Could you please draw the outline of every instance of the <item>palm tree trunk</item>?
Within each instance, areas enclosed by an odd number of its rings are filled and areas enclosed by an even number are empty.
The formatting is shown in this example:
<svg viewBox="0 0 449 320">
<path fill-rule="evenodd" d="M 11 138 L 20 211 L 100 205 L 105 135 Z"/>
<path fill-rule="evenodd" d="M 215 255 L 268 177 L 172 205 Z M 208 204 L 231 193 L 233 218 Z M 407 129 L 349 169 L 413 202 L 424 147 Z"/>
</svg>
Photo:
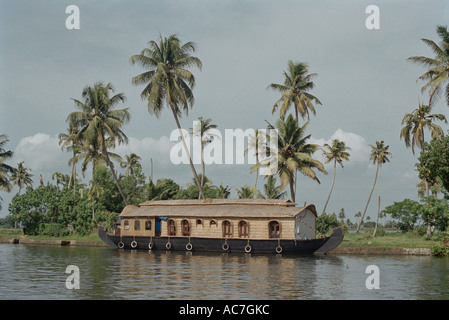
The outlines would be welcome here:
<svg viewBox="0 0 449 320">
<path fill-rule="evenodd" d="M 256 175 L 254 187 L 257 188 L 257 184 L 259 172 L 259 168 L 258 168 L 255 173 Z M 256 164 L 259 163 L 258 156 L 257 146 L 256 148 Z"/>
<path fill-rule="evenodd" d="M 373 234 L 373 239 L 376 236 L 378 225 L 380 213 L 380 195 L 378 198 L 378 205 L 377 218 L 376 223 Z"/>
<path fill-rule="evenodd" d="M 205 170 L 204 155 L 204 151 L 202 141 L 201 142 L 201 156 L 202 170 L 201 185 L 203 188 L 204 184 Z M 201 199 L 201 196 L 200 193 L 198 198 Z M 202 140 L 202 137 L 201 138 Z"/>
<path fill-rule="evenodd" d="M 295 202 L 295 194 L 294 183 L 295 185 L 296 181 L 294 181 L 293 177 L 290 177 L 290 184 L 289 182 L 290 186 L 291 200 L 294 204 Z"/>
<path fill-rule="evenodd" d="M 325 213 L 327 206 L 328 202 L 329 202 L 334 185 L 336 173 L 336 159 L 334 159 L 334 169 L 333 178 L 330 191 L 328 196 L 322 213 Z"/>
<path fill-rule="evenodd" d="M 379 163 L 378 163 L 376 167 L 376 173 L 372 189 L 371 190 L 369 197 L 367 202 L 363 213 L 359 224 L 356 230 L 356 233 L 358 233 L 363 222 L 364 217 L 367 210 L 367 208 L 369 204 L 372 194 L 374 190 L 378 175 Z"/>
<path fill-rule="evenodd" d="M 184 137 L 182 133 L 182 129 L 177 115 L 174 109 L 174 108 L 171 107 L 172 112 L 174 116 L 176 124 L 178 128 L 185 151 L 186 152 L 188 156 L 191 169 L 194 176 L 195 182 L 197 183 L 199 190 L 199 195 L 201 199 L 205 199 L 205 198 L 202 185 L 200 185 L 200 182 L 196 171 L 194 166 L 186 143 Z"/>
<path fill-rule="evenodd" d="M 103 153 L 105 157 L 106 161 L 110 168 L 115 182 L 120 194 L 124 201 L 126 207 L 128 204 L 126 197 L 123 192 L 120 186 L 115 172 L 113 163 L 112 162 L 109 157 L 108 153 L 105 146 L 103 146 Z"/>
</svg>

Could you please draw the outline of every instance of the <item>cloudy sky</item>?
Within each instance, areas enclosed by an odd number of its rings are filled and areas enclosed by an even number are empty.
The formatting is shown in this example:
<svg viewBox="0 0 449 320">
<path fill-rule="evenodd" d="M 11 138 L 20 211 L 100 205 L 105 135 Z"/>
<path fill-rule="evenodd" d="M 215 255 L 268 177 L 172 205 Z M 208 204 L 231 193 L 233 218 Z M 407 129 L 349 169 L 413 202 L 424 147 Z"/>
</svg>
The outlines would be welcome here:
<svg viewBox="0 0 449 320">
<path fill-rule="evenodd" d="M 8 135 L 10 140 L 6 146 L 15 153 L 10 165 L 25 160 L 25 166 L 32 169 L 36 187 L 41 173 L 45 181 L 50 181 L 53 171 L 69 173 L 68 154 L 59 149 L 57 135 L 67 130 L 66 117 L 74 108 L 71 98 L 81 99 L 82 88 L 98 81 L 111 82 L 118 93 L 122 92 L 128 97 L 123 107 L 130 107 L 131 121 L 124 129 L 129 138 L 129 144 L 114 150 L 123 156 L 133 151 L 141 156 L 145 172 L 148 177 L 150 158 L 154 158 L 154 178 L 171 177 L 183 187 L 192 180 L 189 165 L 173 165 L 170 161 L 170 133 L 177 127 L 170 113 L 165 111 L 159 119 L 149 114 L 139 94 L 143 88 L 131 85 L 131 78 L 144 70 L 130 65 L 129 58 L 146 47 L 148 41 L 177 33 L 183 42 L 192 41 L 198 46 L 195 54 L 203 63 L 202 71 L 193 69 L 197 82 L 194 92 L 195 104 L 189 115 L 182 118 L 182 126 L 187 130 L 198 117 L 212 118 L 222 133 L 226 129 L 266 128 L 265 120 L 274 123 L 279 115 L 270 112 L 280 94 L 265 89 L 271 83 L 282 83 L 288 60 L 308 62 L 310 72 L 318 73 L 312 93 L 322 101 L 308 127 L 313 143 L 325 144 L 338 137 L 352 148 L 350 161 L 338 169 L 336 182 L 328 212 L 338 212 L 342 207 L 350 218 L 358 211 L 363 211 L 375 175 L 375 166 L 369 162 L 370 145 L 383 139 L 390 147 L 392 160 L 382 168 L 368 213 L 373 219 L 377 211 L 377 196 L 381 196 L 382 207 L 407 198 L 417 199 L 415 186 L 418 181 L 414 166 L 416 159 L 399 138 L 402 117 L 417 107 L 418 102 L 427 99 L 420 92 L 421 84 L 415 80 L 426 69 L 406 61 L 407 57 L 418 55 L 432 56 L 432 51 L 419 39 L 428 38 L 438 41 L 435 30 L 437 25 L 446 25 L 449 17 L 449 1 L 439 1 L 249 1 L 176 0 L 168 1 L 62 1 L 0 0 L 0 132 Z M 297 198 L 298 204 L 314 203 L 321 212 L 330 188 L 332 168 L 329 164 L 327 176 L 319 174 L 321 185 L 299 174 Z M 254 174 L 249 173 L 249 165 L 209 165 L 206 172 L 214 183 L 231 186 L 235 197 L 235 188 L 254 182 Z M 66 6 L 76 4 L 80 11 L 80 30 L 66 29 Z M 365 25 L 368 15 L 365 11 L 370 4 L 378 5 L 380 12 L 380 30 L 368 30 Z M 0 217 L 7 214 L 7 205 L 17 188 L 9 194 L 1 193 L 4 202 Z M 449 114 L 442 100 L 438 102 L 433 112 Z M 320 151 L 314 157 L 324 161 Z"/>
</svg>

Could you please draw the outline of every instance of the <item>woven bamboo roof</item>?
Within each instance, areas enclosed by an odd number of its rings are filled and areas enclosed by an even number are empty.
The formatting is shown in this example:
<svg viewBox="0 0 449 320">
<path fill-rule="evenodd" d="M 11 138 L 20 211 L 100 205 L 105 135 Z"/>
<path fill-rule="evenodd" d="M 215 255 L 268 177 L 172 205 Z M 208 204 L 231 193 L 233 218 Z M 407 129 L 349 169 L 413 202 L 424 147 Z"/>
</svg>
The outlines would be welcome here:
<svg viewBox="0 0 449 320">
<path fill-rule="evenodd" d="M 147 201 L 143 203 L 138 207 L 134 206 L 129 206 L 125 207 L 120 215 L 122 217 L 152 217 L 156 216 L 171 217 L 185 217 L 222 218 L 226 217 L 233 218 L 257 217 L 268 218 L 285 218 L 292 217 L 309 208 L 316 216 L 316 210 L 314 205 L 309 205 L 305 207 L 295 207 L 295 204 L 289 200 L 255 199 L 206 199 L 204 200 L 175 200 Z"/>
</svg>

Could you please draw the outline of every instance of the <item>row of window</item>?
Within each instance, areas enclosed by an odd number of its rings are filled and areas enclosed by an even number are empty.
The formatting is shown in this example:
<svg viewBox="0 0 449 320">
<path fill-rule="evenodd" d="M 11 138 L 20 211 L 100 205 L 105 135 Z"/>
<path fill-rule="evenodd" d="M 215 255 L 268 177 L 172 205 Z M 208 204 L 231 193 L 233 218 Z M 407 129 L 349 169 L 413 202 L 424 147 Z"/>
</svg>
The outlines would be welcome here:
<svg viewBox="0 0 449 320">
<path fill-rule="evenodd" d="M 278 221 L 270 221 L 268 224 L 268 234 L 269 238 L 280 238 L 280 227 Z M 237 229 L 238 231 L 238 237 L 243 238 L 247 238 L 249 235 L 249 223 L 243 220 L 238 223 Z M 233 234 L 233 226 L 231 221 L 226 220 L 222 222 L 222 233 L 223 237 L 230 238 Z M 191 223 L 187 220 L 181 220 L 181 236 L 190 236 L 191 232 Z M 167 223 L 168 233 L 169 236 L 177 236 L 176 224 L 174 220 L 170 219 Z M 152 226 L 152 220 L 145 220 L 145 230 L 151 230 Z M 134 230 L 140 230 L 140 220 L 134 220 Z M 129 230 L 129 220 L 124 220 L 124 226 L 125 230 Z M 199 219 L 196 221 L 197 225 L 201 225 L 203 222 Z M 215 220 L 211 220 L 210 224 L 211 226 L 216 225 Z"/>
</svg>

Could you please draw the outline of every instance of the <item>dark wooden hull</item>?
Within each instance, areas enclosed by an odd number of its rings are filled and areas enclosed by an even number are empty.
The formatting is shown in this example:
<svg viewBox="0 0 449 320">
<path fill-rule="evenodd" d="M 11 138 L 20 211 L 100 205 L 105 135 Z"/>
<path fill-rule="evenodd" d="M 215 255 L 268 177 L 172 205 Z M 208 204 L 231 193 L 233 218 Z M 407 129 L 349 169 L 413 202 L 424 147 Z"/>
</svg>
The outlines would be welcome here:
<svg viewBox="0 0 449 320">
<path fill-rule="evenodd" d="M 262 240 L 234 239 L 230 238 L 226 239 L 204 238 L 172 237 L 161 237 L 123 236 L 115 235 L 106 233 L 103 227 L 99 227 L 99 237 L 106 243 L 114 247 L 124 249 L 147 250 L 164 250 L 202 252 L 226 252 L 249 253 L 265 253 L 301 254 L 326 253 L 339 245 L 343 239 L 343 232 L 341 228 L 335 229 L 331 236 L 322 238 L 306 240 L 280 240 L 276 239 Z"/>
</svg>

